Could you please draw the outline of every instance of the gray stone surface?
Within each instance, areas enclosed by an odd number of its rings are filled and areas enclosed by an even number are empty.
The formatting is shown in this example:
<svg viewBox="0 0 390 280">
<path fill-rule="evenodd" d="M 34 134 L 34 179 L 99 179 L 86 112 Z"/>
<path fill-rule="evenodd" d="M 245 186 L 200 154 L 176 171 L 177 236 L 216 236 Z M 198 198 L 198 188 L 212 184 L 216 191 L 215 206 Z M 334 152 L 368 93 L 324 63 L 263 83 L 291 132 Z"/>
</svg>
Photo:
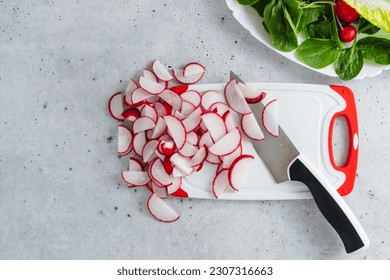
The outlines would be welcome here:
<svg viewBox="0 0 390 280">
<path fill-rule="evenodd" d="M 390 203 L 389 178 L 390 154 L 389 71 L 362 81 L 344 82 L 318 74 L 288 61 L 260 44 L 237 23 L 223 1 L 119 1 L 85 0 L 81 1 L 16 0 L 0 2 L 0 259 L 368 259 L 388 259 L 390 255 L 389 223 Z M 128 190 L 118 174 L 127 164 L 116 156 L 116 124 L 109 116 L 106 109 L 107 99 L 113 92 L 124 89 L 129 78 L 155 58 L 174 66 L 180 66 L 189 61 L 200 61 L 209 69 L 203 82 L 226 82 L 229 70 L 234 69 L 250 81 L 316 83 L 326 84 L 333 83 L 346 84 L 356 92 L 361 131 L 360 165 L 355 190 L 346 199 L 359 218 L 371 239 L 371 246 L 367 251 L 353 255 L 346 255 L 338 237 L 320 215 L 313 201 L 219 201 L 170 199 L 171 204 L 183 215 L 178 222 L 171 224 L 158 223 L 148 214 L 145 204 L 148 193 L 143 190 Z"/>
</svg>

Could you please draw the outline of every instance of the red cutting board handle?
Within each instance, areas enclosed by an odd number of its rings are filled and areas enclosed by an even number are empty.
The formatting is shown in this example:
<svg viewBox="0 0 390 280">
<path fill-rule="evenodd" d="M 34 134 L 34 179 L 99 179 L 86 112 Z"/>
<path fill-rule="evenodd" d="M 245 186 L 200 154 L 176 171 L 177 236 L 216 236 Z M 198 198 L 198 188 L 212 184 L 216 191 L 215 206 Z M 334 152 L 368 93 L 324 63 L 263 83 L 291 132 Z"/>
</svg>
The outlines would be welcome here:
<svg viewBox="0 0 390 280">
<path fill-rule="evenodd" d="M 351 89 L 347 87 L 343 86 L 330 85 L 330 88 L 337 92 L 345 101 L 346 105 L 345 109 L 337 113 L 332 117 L 329 128 L 328 148 L 329 150 L 330 161 L 334 169 L 344 173 L 346 178 L 344 182 L 338 189 L 339 194 L 343 196 L 348 194 L 352 191 L 354 186 L 357 168 L 358 160 L 358 148 L 359 144 L 358 129 L 358 119 L 354 95 Z M 336 118 L 340 116 L 345 118 L 348 124 L 349 146 L 348 156 L 346 162 L 344 166 L 339 166 L 335 163 L 334 159 L 333 150 L 333 129 Z"/>
</svg>

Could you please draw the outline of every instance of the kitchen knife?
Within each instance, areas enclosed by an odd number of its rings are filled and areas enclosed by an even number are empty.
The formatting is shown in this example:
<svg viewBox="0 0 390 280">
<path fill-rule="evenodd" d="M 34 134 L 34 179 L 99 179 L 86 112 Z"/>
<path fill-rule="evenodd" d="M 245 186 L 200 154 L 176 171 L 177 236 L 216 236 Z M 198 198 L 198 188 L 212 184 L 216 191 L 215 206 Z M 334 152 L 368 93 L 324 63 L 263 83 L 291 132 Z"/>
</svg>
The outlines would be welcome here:
<svg viewBox="0 0 390 280">
<path fill-rule="evenodd" d="M 281 183 L 289 180 L 294 181 L 299 181 L 306 185 L 311 193 L 320 211 L 335 230 L 340 237 L 345 247 L 347 253 L 353 252 L 366 249 L 369 245 L 369 240 L 363 228 L 347 204 L 334 187 L 322 175 L 298 150 L 279 125 L 279 136 L 275 137 L 265 132 L 265 138 L 260 141 L 252 140 L 253 147 L 265 164 L 277 183 Z M 261 102 L 249 105 L 259 125 L 264 132 L 265 130 L 261 120 L 264 106 Z M 230 72 L 230 78 L 244 84 L 240 78 L 232 72 Z"/>
</svg>

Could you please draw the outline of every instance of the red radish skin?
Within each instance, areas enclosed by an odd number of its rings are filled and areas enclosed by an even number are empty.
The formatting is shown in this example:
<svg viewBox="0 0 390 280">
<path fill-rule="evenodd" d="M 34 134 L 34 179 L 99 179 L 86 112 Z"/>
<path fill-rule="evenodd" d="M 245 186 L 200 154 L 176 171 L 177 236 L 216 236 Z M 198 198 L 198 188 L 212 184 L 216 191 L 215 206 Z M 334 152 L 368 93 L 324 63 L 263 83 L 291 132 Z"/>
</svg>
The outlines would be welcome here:
<svg viewBox="0 0 390 280">
<path fill-rule="evenodd" d="M 182 178 L 180 177 L 178 177 L 173 179 L 173 183 L 169 186 L 167 188 L 167 192 L 168 194 L 172 194 L 176 192 L 181 188 L 182 184 Z"/>
<path fill-rule="evenodd" d="M 353 41 L 356 36 L 357 32 L 356 28 L 352 25 L 348 25 L 344 27 L 339 31 L 339 36 L 342 41 L 347 43 Z"/>
<path fill-rule="evenodd" d="M 197 62 L 193 62 L 186 65 L 183 70 L 183 75 L 186 77 L 195 75 L 204 74 L 206 71 L 205 67 L 199 63 Z"/>
<path fill-rule="evenodd" d="M 205 73 L 205 72 L 188 76 L 184 76 L 183 70 L 179 69 L 173 69 L 172 73 L 173 73 L 174 78 L 179 82 L 183 84 L 188 85 L 194 84 L 200 81 L 201 80 Z"/>
<path fill-rule="evenodd" d="M 230 154 L 234 152 L 242 142 L 242 136 L 240 131 L 237 127 L 235 129 L 231 131 L 224 136 L 208 149 L 209 152 L 214 155 L 219 156 L 225 156 Z"/>
<path fill-rule="evenodd" d="M 214 178 L 212 186 L 212 190 L 214 195 L 217 200 L 221 194 L 229 187 L 228 171 L 227 169 L 223 169 L 219 171 Z"/>
<path fill-rule="evenodd" d="M 186 137 L 187 133 L 184 125 L 182 121 L 177 118 L 173 116 L 165 116 L 163 117 L 167 125 L 167 128 L 178 149 L 180 149 L 185 145 L 186 141 Z"/>
<path fill-rule="evenodd" d="M 266 97 L 266 93 L 262 91 L 258 90 L 255 89 L 248 85 L 244 84 L 238 82 L 238 86 L 240 89 L 247 103 L 252 104 L 260 102 Z"/>
<path fill-rule="evenodd" d="M 168 89 L 174 92 L 179 95 L 183 94 L 184 93 L 188 90 L 188 85 L 181 85 L 177 86 L 174 86 Z"/>
<path fill-rule="evenodd" d="M 278 118 L 278 112 L 277 99 L 272 99 L 274 100 L 269 101 L 265 106 L 262 113 L 262 119 L 263 125 L 267 132 L 271 135 L 275 137 L 278 137 L 279 133 Z"/>
<path fill-rule="evenodd" d="M 163 65 L 157 60 L 155 60 L 152 65 L 152 68 L 154 73 L 158 78 L 159 79 L 163 81 L 169 81 L 173 79 L 173 77 Z"/>
<path fill-rule="evenodd" d="M 247 137 L 253 140 L 259 141 L 264 140 L 264 135 L 253 113 L 250 114 L 244 115 L 243 115 L 241 119 L 241 126 L 244 133 Z"/>
<path fill-rule="evenodd" d="M 109 100 L 108 105 L 108 109 L 110 114 L 115 120 L 119 121 L 123 121 L 124 119 L 122 115 L 123 111 L 124 111 L 123 106 L 123 102 L 122 93 L 120 92 L 118 92 L 111 96 L 111 97 Z"/>
<path fill-rule="evenodd" d="M 249 170 L 250 166 L 255 158 L 251 155 L 249 155 L 245 154 L 238 157 L 232 164 L 229 169 L 228 177 L 229 179 L 229 183 L 232 188 L 238 192 L 240 188 L 242 183 L 245 179 Z"/>
<path fill-rule="evenodd" d="M 170 156 L 165 156 L 163 160 L 163 166 L 165 171 L 168 175 L 172 175 L 173 169 L 174 167 L 170 160 Z"/>
<path fill-rule="evenodd" d="M 341 0 L 337 0 L 335 6 L 335 12 L 338 18 L 347 23 L 351 23 L 356 21 L 360 16 L 354 8 L 348 5 L 348 4 Z"/>
<path fill-rule="evenodd" d="M 152 216 L 158 220 L 162 222 L 168 222 L 166 223 L 177 221 L 180 217 L 166 202 L 153 193 L 149 198 L 147 202 L 147 207 Z"/>
<path fill-rule="evenodd" d="M 175 151 L 176 150 L 176 146 L 174 142 L 175 141 L 169 140 L 160 140 L 159 143 L 158 147 L 158 151 L 163 155 L 168 156 L 172 155 Z"/>
<path fill-rule="evenodd" d="M 126 110 L 122 113 L 122 116 L 123 118 L 133 122 L 140 117 L 140 111 L 138 109 L 134 108 L 130 108 Z"/>
</svg>

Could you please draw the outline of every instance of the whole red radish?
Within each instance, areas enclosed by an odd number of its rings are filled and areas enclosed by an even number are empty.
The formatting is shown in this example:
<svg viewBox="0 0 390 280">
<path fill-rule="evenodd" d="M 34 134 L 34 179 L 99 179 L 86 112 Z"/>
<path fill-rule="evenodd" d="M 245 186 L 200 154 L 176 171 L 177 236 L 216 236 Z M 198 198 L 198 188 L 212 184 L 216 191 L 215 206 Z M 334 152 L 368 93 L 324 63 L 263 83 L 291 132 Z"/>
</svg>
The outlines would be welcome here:
<svg viewBox="0 0 390 280">
<path fill-rule="evenodd" d="M 351 23 L 357 20 L 360 16 L 354 8 L 350 6 L 342 0 L 338 0 L 335 5 L 335 11 L 338 18 L 347 23 Z"/>
<path fill-rule="evenodd" d="M 347 43 L 353 41 L 357 33 L 357 32 L 355 27 L 351 25 L 347 25 L 340 30 L 339 34 L 340 38 L 342 41 Z"/>
</svg>

